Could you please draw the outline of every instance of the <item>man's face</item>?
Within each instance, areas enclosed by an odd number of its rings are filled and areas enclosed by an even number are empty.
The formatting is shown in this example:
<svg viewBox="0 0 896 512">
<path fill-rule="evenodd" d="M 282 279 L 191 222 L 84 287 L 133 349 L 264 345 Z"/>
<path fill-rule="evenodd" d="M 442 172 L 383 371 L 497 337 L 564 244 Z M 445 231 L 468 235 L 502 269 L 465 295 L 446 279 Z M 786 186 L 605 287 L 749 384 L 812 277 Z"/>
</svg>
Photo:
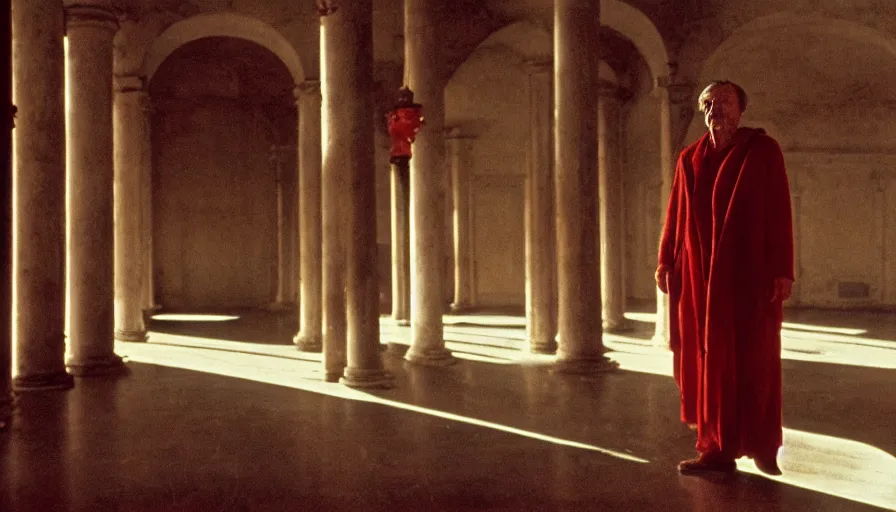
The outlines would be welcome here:
<svg viewBox="0 0 896 512">
<path fill-rule="evenodd" d="M 705 123 L 708 128 L 712 130 L 718 129 L 735 128 L 739 125 L 742 114 L 736 90 L 733 86 L 727 84 L 715 87 L 702 96 L 700 104 L 704 114 Z"/>
</svg>

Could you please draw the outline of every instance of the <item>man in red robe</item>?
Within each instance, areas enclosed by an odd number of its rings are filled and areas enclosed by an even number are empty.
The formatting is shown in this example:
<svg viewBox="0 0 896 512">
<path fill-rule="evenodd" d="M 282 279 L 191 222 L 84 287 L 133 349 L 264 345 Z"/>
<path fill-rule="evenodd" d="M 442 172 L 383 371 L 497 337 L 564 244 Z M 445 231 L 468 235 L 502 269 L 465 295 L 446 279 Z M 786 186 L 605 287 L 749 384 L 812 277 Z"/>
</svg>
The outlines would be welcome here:
<svg viewBox="0 0 896 512">
<path fill-rule="evenodd" d="M 409 88 L 404 87 L 399 90 L 398 101 L 395 108 L 386 113 L 387 127 L 391 142 L 390 153 L 390 163 L 406 168 L 412 155 L 412 145 L 418 132 L 425 123 L 422 113 L 422 105 L 413 102 L 414 94 Z"/>
<path fill-rule="evenodd" d="M 682 420 L 697 432 L 698 457 L 679 463 L 680 473 L 735 472 L 737 457 L 752 457 L 758 469 L 768 474 L 781 474 L 775 457 L 782 442 L 781 385 L 781 342 L 782 302 L 790 297 L 793 280 L 793 250 L 789 185 L 779 144 L 763 130 L 738 126 L 748 101 L 743 89 L 728 81 L 711 82 L 697 100 L 709 131 L 681 153 L 676 168 L 659 253 L 656 281 L 659 288 L 670 296 L 670 341 L 674 356 L 674 376 L 680 390 Z"/>
</svg>

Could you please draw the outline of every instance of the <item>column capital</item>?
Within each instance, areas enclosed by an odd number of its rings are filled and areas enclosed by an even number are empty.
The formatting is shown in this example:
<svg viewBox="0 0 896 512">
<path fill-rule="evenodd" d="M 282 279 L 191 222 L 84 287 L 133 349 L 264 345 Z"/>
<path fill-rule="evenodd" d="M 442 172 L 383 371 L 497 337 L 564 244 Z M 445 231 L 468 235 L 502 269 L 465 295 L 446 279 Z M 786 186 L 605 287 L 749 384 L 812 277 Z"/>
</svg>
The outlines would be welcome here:
<svg viewBox="0 0 896 512">
<path fill-rule="evenodd" d="M 132 92 L 146 92 L 146 77 L 139 75 L 114 75 L 113 80 L 114 90 L 119 93 Z"/>
<path fill-rule="evenodd" d="M 475 139 L 477 136 L 465 132 L 457 127 L 453 127 L 444 129 L 444 138 L 448 140 L 463 139 Z"/>
<path fill-rule="evenodd" d="M 669 96 L 670 103 L 677 104 L 684 103 L 689 101 L 694 89 L 694 85 L 690 83 L 676 81 L 674 76 L 670 75 L 655 77 L 654 84 L 654 93 L 658 94 L 660 90 L 665 89 Z"/>
<path fill-rule="evenodd" d="M 92 5 L 87 5 L 77 4 L 65 8 L 66 31 L 71 28 L 80 27 L 92 27 L 101 28 L 116 32 L 119 27 L 119 22 L 117 14 L 110 8 Z"/>
<path fill-rule="evenodd" d="M 549 60 L 530 59 L 525 61 L 525 65 L 527 73 L 531 75 L 536 74 L 550 74 L 553 70 L 553 61 Z"/>
<path fill-rule="evenodd" d="M 682 104 L 690 101 L 695 89 L 693 84 L 687 83 L 674 83 L 667 86 L 671 103 L 676 104 Z"/>
<path fill-rule="evenodd" d="M 614 100 L 620 103 L 624 103 L 630 100 L 633 95 L 631 91 L 624 87 L 605 81 L 600 81 L 598 88 L 598 94 L 600 98 L 605 100 L 607 99 Z"/>
<path fill-rule="evenodd" d="M 318 80 L 306 80 L 296 85 L 293 91 L 294 97 L 297 102 L 301 100 L 304 97 L 308 97 L 316 99 L 321 99 L 321 82 Z"/>
<path fill-rule="evenodd" d="M 621 89 L 618 85 L 605 81 L 600 81 L 598 87 L 598 95 L 603 98 L 608 99 L 618 99 L 620 94 Z"/>
</svg>

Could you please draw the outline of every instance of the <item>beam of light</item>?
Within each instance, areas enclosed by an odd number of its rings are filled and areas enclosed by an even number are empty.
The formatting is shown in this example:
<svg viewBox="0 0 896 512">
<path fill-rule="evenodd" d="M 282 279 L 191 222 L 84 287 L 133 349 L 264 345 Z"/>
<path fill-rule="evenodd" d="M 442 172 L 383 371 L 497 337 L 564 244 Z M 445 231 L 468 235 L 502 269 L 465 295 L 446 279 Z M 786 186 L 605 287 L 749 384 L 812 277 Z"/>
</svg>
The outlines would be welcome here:
<svg viewBox="0 0 896 512">
<path fill-rule="evenodd" d="M 857 336 L 867 333 L 867 329 L 826 326 L 789 322 L 783 322 L 783 329 L 791 331 L 805 331 L 817 333 L 822 333 L 837 334 L 851 336 Z M 628 319 L 639 322 L 648 323 L 656 323 L 656 313 L 636 312 L 627 312 L 623 315 Z"/>
<path fill-rule="evenodd" d="M 378 397 L 340 385 L 323 382 L 321 362 L 303 360 L 291 345 L 276 346 L 153 333 L 153 343 L 117 343 L 116 350 L 134 361 L 256 381 L 347 399 L 366 401 L 552 443 L 597 452 L 624 460 L 645 463 L 650 461 L 629 454 L 455 414 Z M 896 457 L 880 449 L 857 441 L 784 428 L 784 443 L 779 456 L 779 462 L 784 474 L 773 479 L 789 485 L 879 507 L 896 509 Z M 645 346 L 629 352 L 630 346 L 609 339 L 608 348 L 618 347 L 627 350 L 610 352 L 608 356 L 620 363 L 621 369 L 671 377 L 672 354 L 668 351 Z M 738 461 L 739 470 L 749 473 L 759 473 L 752 461 L 743 459 Z M 520 356 L 519 363 L 524 364 L 524 356 Z M 526 353 L 505 349 L 506 352 Z M 206 350 L 214 346 L 220 350 Z M 240 353 L 234 349 L 253 353 Z M 546 356 L 539 356 L 542 363 Z"/>
<path fill-rule="evenodd" d="M 783 325 L 784 329 L 798 330 L 815 332 L 850 335 L 852 336 L 864 334 L 868 331 L 866 329 L 846 328 L 814 325 L 798 323 L 784 322 Z"/>
<path fill-rule="evenodd" d="M 632 312 L 624 312 L 624 318 L 639 322 L 650 323 L 656 323 L 656 313 Z"/>
<path fill-rule="evenodd" d="M 784 444 L 779 455 L 779 463 L 784 475 L 773 477 L 761 473 L 751 459 L 739 459 L 738 470 L 768 477 L 781 482 L 818 492 L 896 511 L 896 457 L 876 447 L 856 441 L 785 428 L 784 433 Z"/>
<path fill-rule="evenodd" d="M 158 321 L 177 322 L 225 322 L 238 320 L 240 316 L 201 314 L 176 314 L 170 313 L 168 314 L 158 314 L 151 316 L 152 320 Z"/>
<path fill-rule="evenodd" d="M 491 429 L 555 444 L 592 451 L 631 462 L 648 463 L 648 460 L 625 453 L 588 444 L 560 438 L 474 418 L 379 397 L 338 384 L 323 382 L 321 363 L 304 363 L 287 358 L 222 351 L 213 351 L 181 346 L 187 340 L 206 346 L 216 344 L 221 347 L 244 347 L 241 343 L 152 333 L 152 343 L 132 343 L 116 342 L 116 353 L 125 354 L 128 360 L 147 364 L 151 364 L 249 380 L 341 398 L 369 402 L 467 424 Z M 261 346 L 255 345 L 254 350 L 285 349 L 297 355 L 294 346 Z M 163 341 L 169 338 L 180 345 L 165 345 Z"/>
</svg>

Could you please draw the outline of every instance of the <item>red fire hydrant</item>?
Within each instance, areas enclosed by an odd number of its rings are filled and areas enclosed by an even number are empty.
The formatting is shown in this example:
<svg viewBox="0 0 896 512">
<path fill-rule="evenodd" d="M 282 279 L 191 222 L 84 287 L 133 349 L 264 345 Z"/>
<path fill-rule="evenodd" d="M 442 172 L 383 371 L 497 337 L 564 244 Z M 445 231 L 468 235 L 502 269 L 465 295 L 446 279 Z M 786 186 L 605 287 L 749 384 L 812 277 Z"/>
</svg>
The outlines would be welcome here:
<svg viewBox="0 0 896 512">
<path fill-rule="evenodd" d="M 417 133 L 425 123 L 422 113 L 422 105 L 414 103 L 412 91 L 406 87 L 399 89 L 398 100 L 395 107 L 386 114 L 388 126 L 388 132 L 391 140 L 390 163 L 407 165 L 412 155 L 411 147 Z"/>
</svg>

